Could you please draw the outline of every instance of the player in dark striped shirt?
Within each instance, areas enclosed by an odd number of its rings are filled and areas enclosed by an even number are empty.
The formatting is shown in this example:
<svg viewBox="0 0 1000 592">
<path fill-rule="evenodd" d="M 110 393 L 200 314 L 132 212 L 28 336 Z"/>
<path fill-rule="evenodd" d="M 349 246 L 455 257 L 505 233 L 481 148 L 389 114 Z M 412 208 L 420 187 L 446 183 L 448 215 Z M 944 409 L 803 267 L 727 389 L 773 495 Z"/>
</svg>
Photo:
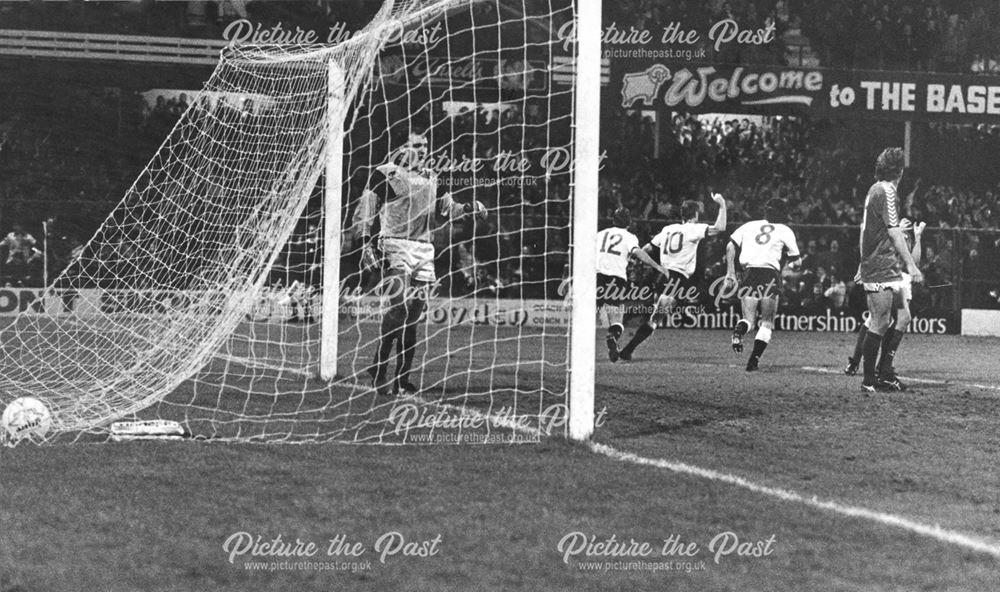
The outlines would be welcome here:
<svg viewBox="0 0 1000 592">
<path fill-rule="evenodd" d="M 896 376 L 891 375 L 883 369 L 882 375 L 876 371 L 880 348 L 884 359 L 893 359 L 909 320 L 898 318 L 895 328 L 889 333 L 893 310 L 904 286 L 903 267 L 911 277 L 913 283 L 922 283 L 923 277 L 914 261 L 900 223 L 900 209 L 897 188 L 904 169 L 904 154 L 902 148 L 894 147 L 885 149 L 878 157 L 876 163 L 876 182 L 869 190 L 866 200 L 860 240 L 861 257 L 859 279 L 866 293 L 870 316 L 867 334 L 863 346 L 863 365 L 864 375 L 862 390 L 867 392 L 884 391 L 898 391 L 904 389 Z"/>
</svg>

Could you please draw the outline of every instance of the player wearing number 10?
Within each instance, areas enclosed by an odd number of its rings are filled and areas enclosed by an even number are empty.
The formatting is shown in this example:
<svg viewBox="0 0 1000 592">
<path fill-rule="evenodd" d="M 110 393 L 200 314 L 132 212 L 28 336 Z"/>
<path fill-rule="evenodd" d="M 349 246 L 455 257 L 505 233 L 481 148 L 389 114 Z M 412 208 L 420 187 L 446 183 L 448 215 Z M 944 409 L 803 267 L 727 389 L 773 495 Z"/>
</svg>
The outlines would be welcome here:
<svg viewBox="0 0 1000 592">
<path fill-rule="evenodd" d="M 726 255 L 727 268 L 726 283 L 730 286 L 736 281 L 735 268 L 736 253 L 739 248 L 739 262 L 744 269 L 743 288 L 747 289 L 741 300 L 743 317 L 736 325 L 731 341 L 734 352 L 741 353 L 744 334 L 753 329 L 759 316 L 760 321 L 751 355 L 746 366 L 748 372 L 757 370 L 759 360 L 771 338 L 779 299 L 781 280 L 780 272 L 785 263 L 799 258 L 800 254 L 794 233 L 788 226 L 772 221 L 788 210 L 787 203 L 779 199 L 772 199 L 765 205 L 764 218 L 746 223 L 737 229 L 731 236 Z"/>
<path fill-rule="evenodd" d="M 599 311 L 604 310 L 608 319 L 608 332 L 606 340 L 610 362 L 616 362 L 619 358 L 618 340 L 624 331 L 623 319 L 624 315 L 623 305 L 625 292 L 628 286 L 627 271 L 629 259 L 633 257 L 667 275 L 666 271 L 659 265 L 644 251 L 639 248 L 638 238 L 628 230 L 631 223 L 631 211 L 620 206 L 613 214 L 613 226 L 599 232 L 597 236 L 598 253 L 597 260 L 597 306 Z"/>
<path fill-rule="evenodd" d="M 621 359 L 628 361 L 637 347 L 654 332 L 672 310 L 676 303 L 678 293 L 692 288 L 691 277 L 695 271 L 698 245 L 705 237 L 718 235 L 725 230 L 727 217 L 726 202 L 722 195 L 713 192 L 710 197 L 719 205 L 716 222 L 712 225 L 697 222 L 703 206 L 700 202 L 689 200 L 683 203 L 681 209 L 683 223 L 667 225 L 651 241 L 645 248 L 648 254 L 659 252 L 661 266 L 668 271 L 667 281 L 647 321 L 638 328 L 632 339 L 620 353 Z"/>
</svg>

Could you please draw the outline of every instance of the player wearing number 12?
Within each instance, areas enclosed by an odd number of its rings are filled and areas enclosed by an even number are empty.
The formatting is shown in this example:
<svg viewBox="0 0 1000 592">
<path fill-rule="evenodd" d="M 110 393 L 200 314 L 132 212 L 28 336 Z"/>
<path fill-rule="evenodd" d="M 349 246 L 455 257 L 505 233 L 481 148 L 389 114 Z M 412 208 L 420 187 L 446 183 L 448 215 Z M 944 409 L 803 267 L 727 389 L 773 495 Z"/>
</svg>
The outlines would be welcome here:
<svg viewBox="0 0 1000 592">
<path fill-rule="evenodd" d="M 619 358 L 618 340 L 624 331 L 623 319 L 624 315 L 623 305 L 628 286 L 627 271 L 629 260 L 633 257 L 667 275 L 667 271 L 655 262 L 646 252 L 639 248 L 639 239 L 627 229 L 631 224 L 631 211 L 620 206 L 613 214 L 613 226 L 599 232 L 597 236 L 598 253 L 597 258 L 597 308 L 608 316 L 608 332 L 606 340 L 610 362 L 616 362 Z"/>
<path fill-rule="evenodd" d="M 731 236 L 726 255 L 727 271 L 726 282 L 730 287 L 736 280 L 735 268 L 736 254 L 739 249 L 739 262 L 745 271 L 743 282 L 744 294 L 741 299 L 743 317 L 735 327 L 731 342 L 733 350 L 738 353 L 743 352 L 742 339 L 759 322 L 753 349 L 746 366 L 746 371 L 751 372 L 758 369 L 759 360 L 771 339 L 780 293 L 781 279 L 780 272 L 786 262 L 797 260 L 800 256 L 795 235 L 787 225 L 772 221 L 788 210 L 787 203 L 779 199 L 771 199 L 765 206 L 763 219 L 748 222 L 737 229 Z"/>
<path fill-rule="evenodd" d="M 646 322 L 639 327 L 630 342 L 620 352 L 621 359 L 628 361 L 637 347 L 650 336 L 672 311 L 680 293 L 687 292 L 693 287 L 691 278 L 696 268 L 696 260 L 699 243 L 706 237 L 718 235 L 726 229 L 727 209 L 725 200 L 721 194 L 712 193 L 711 197 L 719 206 L 716 222 L 712 225 L 697 222 L 703 206 L 700 202 L 691 200 L 685 201 L 681 208 L 683 223 L 667 225 L 644 248 L 649 255 L 659 251 L 660 265 L 667 270 L 667 280 L 652 312 Z"/>
</svg>

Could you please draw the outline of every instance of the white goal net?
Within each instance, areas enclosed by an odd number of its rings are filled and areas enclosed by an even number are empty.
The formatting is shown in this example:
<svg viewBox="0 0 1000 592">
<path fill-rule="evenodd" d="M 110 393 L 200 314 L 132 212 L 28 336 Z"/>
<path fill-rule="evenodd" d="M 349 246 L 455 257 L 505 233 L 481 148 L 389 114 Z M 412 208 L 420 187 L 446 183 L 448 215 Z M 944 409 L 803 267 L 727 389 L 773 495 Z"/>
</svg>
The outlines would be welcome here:
<svg viewBox="0 0 1000 592">
<path fill-rule="evenodd" d="M 0 330 L 0 404 L 30 395 L 43 401 L 53 416 L 46 442 L 106 438 L 118 420 L 172 420 L 191 437 L 223 441 L 405 443 L 521 442 L 565 430 L 569 374 L 569 312 L 563 298 L 569 265 L 574 109 L 574 48 L 564 40 L 576 17 L 573 3 L 526 0 L 387 0 L 363 31 L 335 47 L 231 47 L 143 172 L 79 255 L 45 292 L 39 304 Z M 384 319 L 396 309 L 389 278 L 407 265 L 414 275 L 434 276 L 423 310 L 393 326 Z M 426 241 L 396 241 L 394 217 L 407 208 L 427 226 Z M 374 388 L 370 367 L 384 344 L 387 373 L 383 388 Z M 411 194 L 421 182 L 438 188 L 429 212 Z M 400 388 L 398 372 L 410 351 L 412 370 L 403 377 L 417 389 Z M 378 256 L 374 266 L 364 265 L 365 244 Z M 424 141 L 426 153 L 409 149 Z M 388 196 L 375 185 L 392 185 Z"/>
</svg>

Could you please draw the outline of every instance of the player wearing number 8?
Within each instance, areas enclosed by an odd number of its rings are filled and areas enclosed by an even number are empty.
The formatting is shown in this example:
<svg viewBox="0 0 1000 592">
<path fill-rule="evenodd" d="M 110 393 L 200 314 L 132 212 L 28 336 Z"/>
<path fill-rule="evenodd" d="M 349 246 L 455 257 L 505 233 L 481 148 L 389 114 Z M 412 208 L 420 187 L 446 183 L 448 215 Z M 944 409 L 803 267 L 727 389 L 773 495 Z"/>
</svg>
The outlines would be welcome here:
<svg viewBox="0 0 1000 592">
<path fill-rule="evenodd" d="M 764 218 L 746 223 L 740 227 L 731 235 L 726 254 L 727 271 L 726 280 L 728 289 L 736 281 L 735 262 L 738 249 L 740 266 L 745 270 L 741 301 L 743 317 L 736 325 L 731 342 L 734 352 L 742 353 L 742 341 L 747 332 L 753 329 L 759 317 L 759 326 L 755 338 L 754 347 L 746 367 L 747 372 L 758 370 L 759 360 L 771 339 L 780 293 L 781 279 L 780 272 L 785 263 L 798 259 L 800 255 L 794 233 L 788 226 L 772 221 L 787 211 L 787 203 L 779 199 L 773 199 L 765 205 Z"/>
<path fill-rule="evenodd" d="M 672 311 L 677 301 L 677 295 L 692 287 L 691 277 L 695 271 L 698 246 L 705 237 L 718 235 L 725 230 L 727 217 L 726 202 L 722 195 L 712 192 L 711 197 L 718 205 L 719 209 L 715 223 L 711 225 L 698 222 L 702 207 L 701 202 L 688 200 L 683 203 L 681 209 L 683 223 L 666 225 L 644 249 L 650 256 L 658 251 L 661 265 L 667 272 L 666 282 L 656 291 L 661 292 L 647 321 L 638 328 L 632 339 L 620 353 L 622 360 L 630 360 L 633 352 L 643 341 L 647 339 Z"/>
<path fill-rule="evenodd" d="M 624 315 L 623 304 L 625 293 L 628 287 L 627 268 L 630 258 L 634 257 L 665 275 L 668 273 L 644 251 L 639 248 L 638 238 L 628 230 L 631 223 L 631 211 L 621 206 L 613 214 L 613 226 L 599 232 L 597 236 L 598 253 L 597 258 L 597 310 L 607 315 L 608 333 L 606 337 L 609 358 L 613 363 L 619 359 L 618 341 L 624 330 L 623 319 Z"/>
</svg>

